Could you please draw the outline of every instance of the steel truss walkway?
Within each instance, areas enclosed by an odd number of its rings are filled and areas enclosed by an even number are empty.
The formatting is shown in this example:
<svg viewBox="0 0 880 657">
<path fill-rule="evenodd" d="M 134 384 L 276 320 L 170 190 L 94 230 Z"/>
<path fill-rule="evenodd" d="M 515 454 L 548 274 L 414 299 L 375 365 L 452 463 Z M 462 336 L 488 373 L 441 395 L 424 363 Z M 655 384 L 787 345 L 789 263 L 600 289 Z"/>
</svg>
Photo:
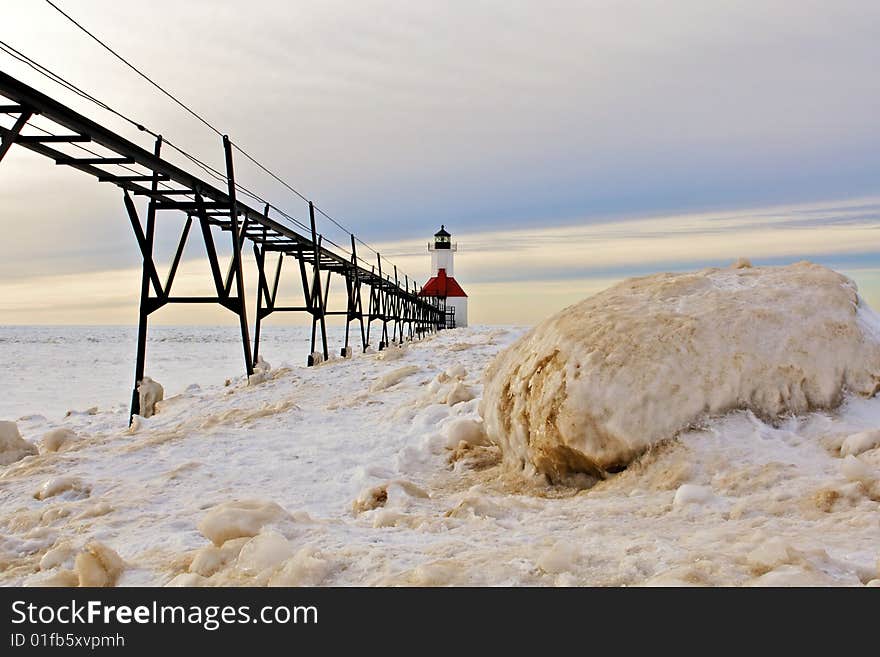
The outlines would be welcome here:
<svg viewBox="0 0 880 657">
<path fill-rule="evenodd" d="M 380 333 L 378 348 L 433 332 L 445 325 L 445 302 L 434 297 L 420 297 L 415 282 L 399 280 L 396 266 L 393 278 L 382 270 L 382 259 L 377 252 L 377 265 L 368 268 L 357 255 L 355 235 L 351 235 L 351 254 L 342 254 L 330 249 L 316 229 L 314 205 L 309 201 L 310 229 L 305 235 L 271 217 L 268 203 L 260 212 L 237 198 L 231 141 L 223 135 L 227 189 L 220 189 L 162 158 L 162 139 L 159 135 L 152 153 L 0 71 L 0 107 L 0 112 L 16 119 L 11 128 L 0 127 L 0 162 L 13 143 L 122 189 L 124 205 L 143 258 L 135 379 L 131 409 L 132 416 L 140 412 L 137 386 L 144 376 L 148 316 L 167 304 L 216 303 L 238 315 L 246 372 L 251 375 L 258 357 L 262 319 L 275 312 L 303 312 L 312 316 L 310 365 L 329 357 L 325 317 L 336 315 L 345 317 L 345 341 L 340 355 L 350 357 L 350 322 L 359 322 L 361 349 L 366 350 L 370 342 L 370 327 L 378 320 Z M 172 296 L 172 287 L 193 223 L 202 235 L 216 295 L 200 297 Z M 185 216 L 176 251 L 164 282 L 160 279 L 154 257 L 154 242 L 157 214 L 168 211 L 182 212 Z M 246 304 L 242 254 L 246 242 L 252 243 L 258 280 L 252 344 Z M 302 306 L 281 306 L 276 303 L 284 263 L 290 263 L 300 281 L 304 301 Z M 344 278 L 347 302 L 345 310 L 327 310 L 331 273 Z M 226 272 L 221 271 L 212 226 L 230 233 L 232 257 Z M 95 143 L 107 152 L 93 157 L 78 157 L 57 150 L 59 144 Z M 35 114 L 46 118 L 70 134 L 23 134 Z M 133 197 L 148 198 L 145 221 L 140 218 Z M 279 253 L 273 273 L 267 270 L 266 255 L 271 252 Z M 363 311 L 362 286 L 369 287 L 367 311 Z M 315 348 L 320 334 L 320 352 Z"/>
</svg>

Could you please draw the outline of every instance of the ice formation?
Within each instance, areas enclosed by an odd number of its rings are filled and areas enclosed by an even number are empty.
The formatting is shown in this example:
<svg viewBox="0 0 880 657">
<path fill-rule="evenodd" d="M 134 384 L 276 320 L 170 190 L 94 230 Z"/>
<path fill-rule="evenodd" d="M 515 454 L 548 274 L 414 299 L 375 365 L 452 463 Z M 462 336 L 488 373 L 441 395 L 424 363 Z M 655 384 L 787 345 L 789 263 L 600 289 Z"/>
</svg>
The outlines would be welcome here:
<svg viewBox="0 0 880 657">
<path fill-rule="evenodd" d="M 99 541 L 91 540 L 78 549 L 68 541 L 62 541 L 45 553 L 39 562 L 39 569 L 45 576 L 31 581 L 28 585 L 48 587 L 107 587 L 114 586 L 126 567 L 125 563 L 115 551 Z"/>
<path fill-rule="evenodd" d="M 472 446 L 486 446 L 488 443 L 482 422 L 468 418 L 461 418 L 452 421 L 445 426 L 446 445 L 448 448 L 453 449 L 463 443 Z"/>
<path fill-rule="evenodd" d="M 325 559 L 312 547 L 306 546 L 300 550 L 284 563 L 283 567 L 268 581 L 268 585 L 276 587 L 313 586 L 320 584 L 333 569 L 333 564 Z"/>
<path fill-rule="evenodd" d="M 223 503 L 216 506 L 209 511 L 198 525 L 199 531 L 217 546 L 221 546 L 231 539 L 256 536 L 264 526 L 288 517 L 287 512 L 276 503 L 257 500 L 243 500 Z"/>
<path fill-rule="evenodd" d="M 75 496 L 82 497 L 87 497 L 90 491 L 90 487 L 77 477 L 69 475 L 60 475 L 49 479 L 43 483 L 41 487 L 35 492 L 34 497 L 39 500 L 44 500 L 65 493 L 71 493 Z"/>
<path fill-rule="evenodd" d="M 383 507 L 387 501 L 388 497 L 387 485 L 381 485 L 364 489 L 352 503 L 352 509 L 355 514 Z"/>
<path fill-rule="evenodd" d="M 459 364 L 440 372 L 428 384 L 425 391 L 417 403 L 421 405 L 442 404 L 453 406 L 475 399 L 478 395 L 470 386 L 465 383 L 467 372 L 465 368 Z"/>
<path fill-rule="evenodd" d="M 140 411 L 140 415 L 146 418 L 151 417 L 156 411 L 156 404 L 164 399 L 164 389 L 160 384 L 149 377 L 144 376 L 137 388 L 139 397 Z"/>
<path fill-rule="evenodd" d="M 713 490 L 709 487 L 692 484 L 683 484 L 677 490 L 673 499 L 673 507 L 684 507 L 688 505 L 702 505 L 711 502 L 714 498 Z"/>
<path fill-rule="evenodd" d="M 404 379 L 418 372 L 420 368 L 414 364 L 396 369 L 381 376 L 371 387 L 371 391 L 376 392 L 384 390 L 398 384 Z"/>
<path fill-rule="evenodd" d="M 76 433 L 69 428 L 61 427 L 49 431 L 43 435 L 40 441 L 40 449 L 42 453 L 49 453 L 56 452 L 64 448 L 71 443 L 76 440 Z"/>
<path fill-rule="evenodd" d="M 81 583 L 123 586 L 478 585 L 573 586 L 831 584 L 880 586 L 880 527 L 877 522 L 880 497 L 880 399 L 848 395 L 840 409 L 767 421 L 748 411 L 724 414 L 650 449 L 618 474 L 585 491 L 508 471 L 477 410 L 484 388 L 476 374 L 527 330 L 468 327 L 407 343 L 405 358 L 387 362 L 376 355 L 333 360 L 332 370 L 299 366 L 283 377 L 274 369 L 268 386 L 223 385 L 224 374 L 162 402 L 161 412 L 128 434 L 124 406 L 103 405 L 95 415 L 75 414 L 60 423 L 43 416 L 17 417 L 22 436 L 38 438 L 62 425 L 76 432 L 77 442 L 54 453 L 24 459 L 1 471 L 5 511 L 0 516 L 0 586 L 77 586 Z M 407 364 L 420 369 L 379 394 L 369 394 L 368 386 Z M 449 405 L 450 393 L 461 382 L 476 398 Z M 39 500 L 33 496 L 47 481 L 58 494 Z M 191 379 L 168 378 L 168 389 L 181 390 Z M 71 477 L 86 483 L 91 495 L 75 490 Z M 92 403 L 63 401 L 63 408 Z"/>
<path fill-rule="evenodd" d="M 243 547 L 252 538 L 246 536 L 225 541 L 220 547 L 214 546 L 207 546 L 197 551 L 189 567 L 190 572 L 206 578 L 211 576 L 223 567 L 237 558 Z"/>
<path fill-rule="evenodd" d="M 96 541 L 92 541 L 76 556 L 74 570 L 78 577 L 79 587 L 106 587 L 115 585 L 117 579 L 126 566 L 123 561 L 115 551 Z"/>
<path fill-rule="evenodd" d="M 460 381 L 458 381 L 453 385 L 446 398 L 446 403 L 450 406 L 460 403 L 470 401 L 475 398 L 475 394 L 467 385 Z"/>
<path fill-rule="evenodd" d="M 246 575 L 256 575 L 268 569 L 276 569 L 294 554 L 293 545 L 280 533 L 273 531 L 264 531 L 249 540 L 242 548 L 239 554 L 236 565 Z"/>
<path fill-rule="evenodd" d="M 7 421 L 0 421 L 0 466 L 8 465 L 28 456 L 37 454 L 37 450 L 36 446 L 22 438 L 15 422 Z"/>
<path fill-rule="evenodd" d="M 853 281 L 822 266 L 804 262 L 782 267 L 751 267 L 746 265 L 681 274 L 666 273 L 626 280 L 547 319 L 498 356 L 485 371 L 481 411 L 489 437 L 501 447 L 506 463 L 558 479 L 579 471 L 601 477 L 626 465 L 648 448 L 705 419 L 746 408 L 765 420 L 838 406 L 847 391 L 870 397 L 880 388 L 880 324 L 859 297 Z"/>
<path fill-rule="evenodd" d="M 70 561 L 71 565 L 77 551 L 68 542 L 62 542 L 61 544 L 54 547 L 46 552 L 41 559 L 39 563 L 39 569 L 45 572 L 64 565 Z"/>
<path fill-rule="evenodd" d="M 392 343 L 389 347 L 380 352 L 377 358 L 382 361 L 394 361 L 403 358 L 407 353 L 404 347 L 399 347 L 393 344 Z"/>
<path fill-rule="evenodd" d="M 253 386 L 264 382 L 269 378 L 271 370 L 271 365 L 260 356 L 258 356 L 257 360 L 253 367 L 254 373 L 248 376 L 248 385 Z"/>
<path fill-rule="evenodd" d="M 841 443 L 840 452 L 842 456 L 847 456 L 851 455 L 856 456 L 864 452 L 880 447 L 880 430 L 869 430 L 871 431 L 860 432 L 849 436 Z"/>
</svg>

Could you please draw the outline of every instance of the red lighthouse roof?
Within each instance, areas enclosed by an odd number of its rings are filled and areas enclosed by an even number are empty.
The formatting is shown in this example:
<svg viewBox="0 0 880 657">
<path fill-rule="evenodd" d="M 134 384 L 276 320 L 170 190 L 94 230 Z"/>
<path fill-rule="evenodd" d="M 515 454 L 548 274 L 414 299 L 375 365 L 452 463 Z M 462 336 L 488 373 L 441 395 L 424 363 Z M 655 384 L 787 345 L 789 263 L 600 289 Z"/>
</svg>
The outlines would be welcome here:
<svg viewBox="0 0 880 657">
<path fill-rule="evenodd" d="M 467 297 L 467 295 L 453 277 L 447 277 L 445 268 L 439 268 L 437 276 L 430 278 L 420 291 L 420 296 L 441 297 Z"/>
</svg>

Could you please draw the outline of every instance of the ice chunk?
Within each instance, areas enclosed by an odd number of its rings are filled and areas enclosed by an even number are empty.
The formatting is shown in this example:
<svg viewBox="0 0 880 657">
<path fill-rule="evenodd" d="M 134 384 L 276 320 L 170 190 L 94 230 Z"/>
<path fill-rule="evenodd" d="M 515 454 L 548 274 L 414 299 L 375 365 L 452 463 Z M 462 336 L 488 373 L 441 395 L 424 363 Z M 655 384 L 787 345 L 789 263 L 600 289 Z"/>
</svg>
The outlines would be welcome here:
<svg viewBox="0 0 880 657">
<path fill-rule="evenodd" d="M 257 385 L 266 381 L 269 377 L 271 369 L 271 365 L 260 356 L 259 356 L 253 368 L 254 370 L 254 374 L 248 376 L 248 385 L 251 386 Z"/>
<path fill-rule="evenodd" d="M 54 571 L 44 578 L 28 581 L 24 586 L 33 587 L 49 587 L 70 588 L 79 586 L 79 577 L 75 571 L 61 568 Z"/>
<path fill-rule="evenodd" d="M 371 387 L 371 391 L 376 392 L 384 390 L 397 384 L 406 378 L 418 372 L 421 369 L 415 365 L 409 365 L 389 372 L 381 376 Z"/>
<path fill-rule="evenodd" d="M 673 502 L 673 506 L 678 508 L 690 505 L 702 505 L 710 502 L 715 499 L 715 495 L 710 487 L 691 484 L 683 484 L 677 490 L 674 496 Z"/>
<path fill-rule="evenodd" d="M 841 457 L 851 455 L 855 456 L 880 446 L 880 430 L 871 430 L 850 435 L 846 437 L 841 445 L 840 450 Z"/>
<path fill-rule="evenodd" d="M 735 409 L 749 409 L 762 419 L 838 406 L 845 390 L 870 397 L 880 387 L 880 336 L 851 279 L 809 262 L 789 266 L 713 269 L 683 274 L 661 274 L 626 280 L 549 318 L 498 355 L 485 372 L 481 410 L 490 439 L 502 448 L 504 459 L 511 467 L 544 473 L 553 480 L 573 470 L 603 475 L 626 465 L 646 449 L 711 416 L 721 415 Z"/>
<path fill-rule="evenodd" d="M 798 559 L 798 554 L 783 539 L 774 536 L 760 545 L 747 555 L 747 561 L 756 574 L 762 574 L 786 564 L 790 564 Z"/>
<path fill-rule="evenodd" d="M 38 451 L 36 446 L 22 438 L 15 422 L 7 421 L 0 421 L 0 466 L 8 465 L 30 455 L 36 455 Z"/>
<path fill-rule="evenodd" d="M 388 362 L 398 360 L 407 354 L 405 348 L 391 345 L 381 352 L 377 358 L 380 360 Z"/>
<path fill-rule="evenodd" d="M 850 455 L 845 457 L 841 464 L 841 472 L 845 477 L 851 481 L 856 481 L 867 485 L 873 483 L 878 477 L 878 473 L 871 468 L 871 467 L 854 456 Z"/>
<path fill-rule="evenodd" d="M 332 564 L 321 556 L 314 548 L 307 546 L 298 551 L 294 556 L 287 560 L 283 567 L 269 580 L 268 585 L 275 587 L 306 586 L 315 586 L 321 583 L 332 571 Z"/>
<path fill-rule="evenodd" d="M 209 577 L 215 573 L 227 564 L 237 558 L 243 547 L 250 540 L 248 536 L 225 541 L 221 547 L 207 546 L 197 551 L 189 567 L 189 571 L 204 577 Z"/>
<path fill-rule="evenodd" d="M 352 503 L 352 511 L 357 514 L 384 506 L 388 498 L 387 484 L 371 487 L 364 489 Z"/>
<path fill-rule="evenodd" d="M 450 407 L 458 403 L 465 402 L 472 400 L 476 396 L 470 388 L 460 381 L 457 381 L 452 387 L 447 396 L 445 401 Z"/>
<path fill-rule="evenodd" d="M 247 575 L 255 576 L 268 569 L 274 569 L 279 566 L 293 554 L 293 547 L 287 539 L 278 532 L 268 531 L 259 534 L 247 542 L 242 548 L 236 563 L 237 567 Z"/>
<path fill-rule="evenodd" d="M 565 572 L 574 570 L 580 554 L 576 546 L 562 542 L 557 542 L 550 548 L 541 553 L 537 561 L 538 567 L 546 573 L 553 574 L 560 574 Z"/>
<path fill-rule="evenodd" d="M 41 559 L 39 565 L 41 570 L 46 571 L 64 565 L 69 561 L 72 566 L 73 558 L 75 557 L 76 551 L 69 543 L 63 543 L 52 548 L 45 553 Z"/>
<path fill-rule="evenodd" d="M 462 364 L 458 363 L 445 370 L 444 374 L 450 379 L 464 380 L 467 375 L 467 370 Z"/>
<path fill-rule="evenodd" d="M 451 449 L 458 447 L 462 442 L 470 446 L 484 446 L 489 444 L 484 429 L 482 422 L 468 418 L 459 418 L 451 422 L 445 426 L 444 431 L 446 438 L 446 446 Z"/>
<path fill-rule="evenodd" d="M 748 582 L 746 586 L 763 587 L 801 587 L 832 586 L 841 584 L 822 572 L 806 566 L 784 564 Z"/>
<path fill-rule="evenodd" d="M 164 585 L 167 587 L 193 587 L 204 586 L 207 581 L 204 577 L 194 573 L 180 573 Z"/>
<path fill-rule="evenodd" d="M 70 429 L 65 427 L 59 427 L 48 432 L 43 435 L 40 441 L 40 448 L 42 453 L 48 453 L 57 452 L 76 440 L 76 433 Z"/>
<path fill-rule="evenodd" d="M 487 491 L 482 487 L 478 485 L 470 488 L 461 498 L 458 504 L 452 509 L 446 512 L 446 516 L 457 518 L 494 518 L 499 519 L 509 515 L 514 508 L 507 499 L 494 500 L 487 495 Z"/>
<path fill-rule="evenodd" d="M 352 505 L 352 510 L 356 514 L 384 507 L 392 497 L 399 502 L 396 506 L 406 506 L 405 502 L 401 505 L 402 501 L 408 498 L 429 499 L 429 495 L 425 490 L 409 481 L 397 479 L 381 485 L 367 488 L 362 491 L 354 501 Z"/>
<path fill-rule="evenodd" d="M 462 563 L 452 560 L 440 560 L 420 565 L 411 573 L 410 580 L 413 584 L 420 586 L 449 586 L 455 584 L 462 573 Z"/>
<path fill-rule="evenodd" d="M 145 376 L 138 385 L 137 389 L 139 397 L 140 415 L 145 418 L 149 418 L 156 413 L 156 403 L 162 401 L 164 397 L 164 389 L 160 384 L 149 377 Z"/>
<path fill-rule="evenodd" d="M 77 574 L 80 587 L 107 587 L 114 586 L 125 565 L 117 553 L 108 547 L 96 541 L 92 541 L 76 556 L 74 569 Z"/>
<path fill-rule="evenodd" d="M 44 482 L 34 496 L 37 500 L 43 500 L 63 493 L 70 492 L 75 493 L 77 497 L 87 497 L 92 489 L 79 478 L 71 475 L 60 475 L 51 478 Z"/>
<path fill-rule="evenodd" d="M 199 531 L 217 546 L 223 545 L 228 540 L 241 537 L 252 537 L 257 535 L 264 526 L 290 517 L 288 513 L 276 503 L 258 500 L 242 500 L 223 503 L 212 508 L 198 525 Z"/>
</svg>

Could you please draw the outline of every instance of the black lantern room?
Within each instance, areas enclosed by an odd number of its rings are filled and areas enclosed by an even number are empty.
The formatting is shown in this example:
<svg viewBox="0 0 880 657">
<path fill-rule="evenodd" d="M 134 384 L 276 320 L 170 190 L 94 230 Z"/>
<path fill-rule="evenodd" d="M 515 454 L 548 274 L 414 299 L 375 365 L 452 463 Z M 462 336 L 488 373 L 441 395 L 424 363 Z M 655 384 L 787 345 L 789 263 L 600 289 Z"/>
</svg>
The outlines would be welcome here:
<svg viewBox="0 0 880 657">
<path fill-rule="evenodd" d="M 435 249 L 451 249 L 451 235 L 445 230 L 445 226 L 441 224 L 441 229 L 436 233 L 434 234 L 435 240 L 434 245 Z"/>
</svg>

